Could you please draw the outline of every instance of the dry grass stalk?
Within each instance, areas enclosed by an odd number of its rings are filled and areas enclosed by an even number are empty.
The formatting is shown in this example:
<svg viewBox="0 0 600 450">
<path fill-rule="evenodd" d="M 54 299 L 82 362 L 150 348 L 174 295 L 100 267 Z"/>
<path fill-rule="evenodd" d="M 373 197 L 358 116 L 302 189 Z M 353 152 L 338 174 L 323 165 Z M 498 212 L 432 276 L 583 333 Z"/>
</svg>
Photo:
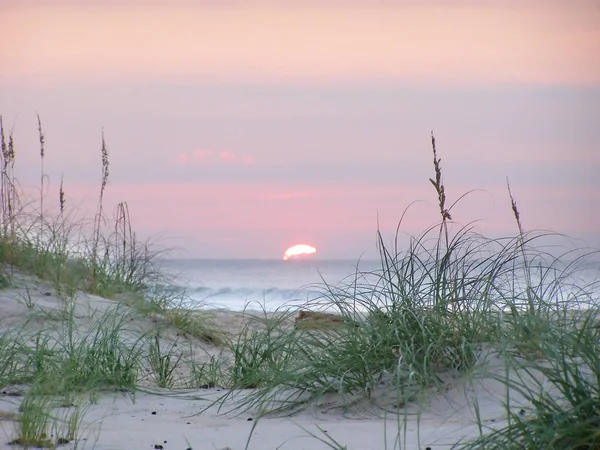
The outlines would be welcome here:
<svg viewBox="0 0 600 450">
<path fill-rule="evenodd" d="M 447 221 L 452 219 L 449 208 L 446 208 L 446 199 L 445 188 L 442 180 L 441 159 L 437 155 L 436 142 L 433 130 L 431 133 L 431 140 L 433 155 L 433 160 L 435 176 L 435 180 L 429 177 L 429 180 L 435 189 L 438 196 L 438 202 L 442 221 L 440 227 L 440 235 L 443 229 L 444 232 L 446 245 L 448 249 L 449 243 L 449 238 L 448 234 Z"/>
<path fill-rule="evenodd" d="M 445 188 L 442 179 L 441 158 L 438 158 L 435 137 L 433 131 L 431 133 L 431 142 L 433 154 L 433 160 L 435 176 L 435 180 L 431 178 L 429 180 L 434 187 L 436 191 L 438 198 L 439 209 L 442 220 L 440 226 L 440 237 L 444 231 L 444 235 L 446 247 L 446 252 L 448 252 L 450 248 L 450 242 L 447 221 L 452 221 L 452 217 L 450 213 L 450 208 L 446 208 L 446 199 Z M 456 288 L 453 281 L 454 277 L 454 274 L 450 274 L 448 300 L 454 312 L 457 304 L 456 299 L 457 295 Z"/>
<path fill-rule="evenodd" d="M 12 130 L 8 136 L 8 144 L 6 141 L 6 136 L 1 115 L 0 115 L 0 132 L 1 152 L 0 156 L 1 160 L 2 179 L 0 185 L 0 190 L 2 214 L 2 229 L 4 238 L 10 237 L 14 237 L 15 217 L 15 212 L 18 202 L 18 194 L 15 186 L 14 173 L 14 165 L 15 157 L 13 133 Z"/>
<path fill-rule="evenodd" d="M 441 159 L 437 157 L 436 142 L 433 131 L 431 134 L 431 139 L 433 154 L 434 158 L 433 159 L 435 175 L 435 180 L 430 178 L 429 180 L 432 184 L 437 192 L 441 216 L 443 221 L 452 220 L 452 218 L 448 209 L 446 209 L 446 200 L 445 189 L 442 180 Z"/>
<path fill-rule="evenodd" d="M 511 203 L 512 211 L 518 227 L 520 244 L 519 246 L 521 251 L 524 263 L 527 268 L 525 275 L 527 286 L 527 298 L 530 312 L 533 314 L 535 311 L 535 305 L 534 303 L 535 295 L 533 291 L 529 265 L 529 260 L 526 253 L 525 242 L 526 244 L 525 233 L 521 220 L 520 213 L 518 209 L 516 201 L 512 193 L 508 178 L 507 176 L 507 187 Z"/>
<path fill-rule="evenodd" d="M 524 231 L 520 218 L 520 214 L 515 200 L 512 194 L 508 178 L 507 179 L 507 187 L 509 195 L 511 202 L 512 211 L 518 226 L 520 236 L 522 241 L 524 240 Z"/>
<path fill-rule="evenodd" d="M 136 258 L 135 249 L 135 235 L 132 229 L 128 205 L 126 202 L 122 202 L 117 205 L 115 224 L 115 261 L 119 275 L 122 279 L 127 280 L 131 278 Z"/>
<path fill-rule="evenodd" d="M 102 130 L 102 143 L 101 147 L 102 169 L 102 179 L 99 199 L 98 210 L 94 218 L 93 242 L 92 255 L 92 267 L 91 280 L 90 280 L 92 287 L 95 283 L 97 266 L 99 264 L 98 251 L 102 224 L 105 222 L 103 206 L 103 196 L 108 181 L 109 173 L 109 166 L 108 151 L 106 145 L 104 134 Z"/>
<path fill-rule="evenodd" d="M 61 220 L 64 216 L 65 207 L 66 203 L 66 199 L 65 192 L 63 188 L 63 177 L 61 174 L 61 179 L 59 191 L 59 201 Z"/>
<path fill-rule="evenodd" d="M 44 214 L 44 182 L 45 178 L 44 169 L 45 145 L 45 135 L 43 134 L 41 120 L 39 114 L 37 114 L 38 128 L 40 147 L 40 213 L 40 232 L 37 238 L 38 246 L 40 245 L 40 239 L 43 239 L 44 229 L 43 230 L 44 220 L 43 221 Z"/>
</svg>

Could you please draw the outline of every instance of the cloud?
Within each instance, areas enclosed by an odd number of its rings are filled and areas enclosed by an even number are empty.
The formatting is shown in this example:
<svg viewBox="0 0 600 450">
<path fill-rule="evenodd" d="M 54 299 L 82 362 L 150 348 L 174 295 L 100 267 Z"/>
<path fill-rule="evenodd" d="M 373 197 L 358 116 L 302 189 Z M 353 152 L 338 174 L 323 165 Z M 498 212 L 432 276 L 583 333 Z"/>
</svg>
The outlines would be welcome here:
<svg viewBox="0 0 600 450">
<path fill-rule="evenodd" d="M 177 163 L 181 165 L 184 165 L 188 163 L 190 159 L 188 155 L 184 153 L 180 153 L 177 157 Z"/>
<path fill-rule="evenodd" d="M 229 152 L 221 152 L 219 155 L 219 159 L 223 160 L 224 161 L 234 161 L 238 158 L 235 155 Z"/>
<path fill-rule="evenodd" d="M 199 150 L 195 150 L 193 154 L 195 158 L 200 159 L 206 159 L 212 157 L 214 154 L 214 152 L 209 150 L 205 150 L 197 149 Z"/>
<path fill-rule="evenodd" d="M 245 165 L 250 165 L 254 164 L 254 159 L 249 156 L 240 156 L 228 151 L 217 152 L 210 150 L 197 149 L 190 153 L 179 153 L 176 160 L 179 165 L 186 165 L 209 164 L 217 163 L 221 162 L 226 163 L 235 163 Z"/>
</svg>

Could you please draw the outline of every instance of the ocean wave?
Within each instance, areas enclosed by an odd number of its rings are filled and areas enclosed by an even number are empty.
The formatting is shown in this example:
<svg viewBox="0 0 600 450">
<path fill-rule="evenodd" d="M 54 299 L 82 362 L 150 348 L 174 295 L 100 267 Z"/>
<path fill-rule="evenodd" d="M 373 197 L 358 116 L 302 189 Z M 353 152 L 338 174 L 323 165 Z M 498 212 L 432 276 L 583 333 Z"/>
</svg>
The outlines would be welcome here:
<svg viewBox="0 0 600 450">
<path fill-rule="evenodd" d="M 291 289 L 272 287 L 257 288 L 240 286 L 236 287 L 229 286 L 221 287 L 209 287 L 205 286 L 195 287 L 176 285 L 171 285 L 167 286 L 163 286 L 163 290 L 174 297 L 173 303 L 195 305 L 199 303 L 210 305 L 218 305 L 223 306 L 229 309 L 242 309 L 249 303 L 258 303 L 267 305 L 269 309 L 278 307 L 288 303 L 292 303 L 296 301 L 301 302 L 317 298 L 320 294 L 318 291 L 306 288 L 304 289 Z"/>
<path fill-rule="evenodd" d="M 192 297 L 207 297 L 224 296 L 240 298 L 253 297 L 251 298 L 262 297 L 270 297 L 284 299 L 290 299 L 308 295 L 315 291 L 313 291 L 306 289 L 288 289 L 272 287 L 267 287 L 260 289 L 249 287 L 222 287 L 218 288 L 206 287 L 197 287 L 195 288 L 186 290 L 187 294 Z"/>
</svg>

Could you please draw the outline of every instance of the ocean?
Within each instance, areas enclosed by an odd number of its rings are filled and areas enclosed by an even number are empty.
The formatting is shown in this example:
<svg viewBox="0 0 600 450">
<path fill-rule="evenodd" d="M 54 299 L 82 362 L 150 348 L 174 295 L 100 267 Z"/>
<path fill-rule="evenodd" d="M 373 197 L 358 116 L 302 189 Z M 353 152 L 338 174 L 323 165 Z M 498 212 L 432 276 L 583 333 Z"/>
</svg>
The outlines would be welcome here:
<svg viewBox="0 0 600 450">
<path fill-rule="evenodd" d="M 176 293 L 183 293 L 184 306 L 194 308 L 202 306 L 240 311 L 244 309 L 273 311 L 284 305 L 299 305 L 322 296 L 326 283 L 331 286 L 346 286 L 354 282 L 357 268 L 363 273 L 381 272 L 381 261 L 299 259 L 295 260 L 236 260 L 170 259 L 163 262 L 162 271 L 173 278 L 169 288 Z M 541 271 L 533 267 L 531 278 L 536 296 L 540 295 L 548 301 L 578 303 L 581 308 L 600 303 L 600 264 L 588 262 L 568 276 L 560 270 L 548 269 Z M 519 270 L 514 278 L 509 274 L 502 284 L 504 289 L 510 289 L 524 299 L 526 290 L 525 277 Z M 377 281 L 377 276 L 362 275 L 360 282 L 374 285 Z M 560 279 L 560 288 L 552 284 L 555 279 Z M 502 281 L 500 276 L 496 282 Z"/>
<path fill-rule="evenodd" d="M 280 260 L 212 260 L 190 259 L 171 259 L 164 262 L 162 270 L 173 277 L 175 289 L 184 290 L 192 305 L 203 304 L 207 306 L 237 310 L 242 310 L 247 307 L 254 310 L 261 309 L 272 311 L 286 304 L 301 303 L 317 298 L 325 283 L 336 285 L 349 277 L 354 278 L 357 264 L 361 271 L 370 271 L 380 269 L 382 264 L 378 261 L 334 260 L 301 259 L 284 261 Z"/>
</svg>

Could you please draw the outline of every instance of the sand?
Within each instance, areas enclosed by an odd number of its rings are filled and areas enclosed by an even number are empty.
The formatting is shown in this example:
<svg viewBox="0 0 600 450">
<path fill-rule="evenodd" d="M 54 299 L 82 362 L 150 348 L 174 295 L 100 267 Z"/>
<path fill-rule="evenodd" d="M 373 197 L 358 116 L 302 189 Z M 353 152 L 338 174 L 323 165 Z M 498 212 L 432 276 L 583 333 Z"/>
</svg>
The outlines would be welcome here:
<svg viewBox="0 0 600 450">
<path fill-rule="evenodd" d="M 479 436 L 472 405 L 473 399 L 477 399 L 480 413 L 490 426 L 500 426 L 506 413 L 502 405 L 506 393 L 501 385 L 489 380 L 476 381 L 449 377 L 442 391 L 432 392 L 422 408 L 412 405 L 401 407 L 398 415 L 386 414 L 380 409 L 359 408 L 347 411 L 336 408 L 336 397 L 331 396 L 290 417 L 263 417 L 259 421 L 255 413 L 247 412 L 237 416 L 219 411 L 214 406 L 201 413 L 226 391 L 215 389 L 206 389 L 194 392 L 165 390 L 139 391 L 133 394 L 111 393 L 100 394 L 97 403 L 87 406 L 81 427 L 78 448 L 94 448 L 100 450 L 164 448 L 169 449 L 245 449 L 250 436 L 248 448 L 260 450 L 277 449 L 324 449 L 332 448 L 309 435 L 313 433 L 322 438 L 329 436 L 350 449 L 447 449 L 462 439 Z M 66 307 L 50 284 L 27 275 L 15 273 L 16 287 L 0 290 L 0 332 L 10 329 L 32 330 L 58 323 Z M 79 333 L 92 326 L 98 315 L 117 307 L 125 314 L 130 314 L 131 333 L 152 329 L 161 321 L 160 317 L 142 315 L 113 301 L 79 292 L 76 296 L 75 315 Z M 15 419 L 22 396 L 19 387 L 0 387 L 0 448 L 15 448 L 7 444 L 14 436 Z M 221 328 L 235 333 L 246 318 L 237 312 L 214 311 L 214 319 Z M 184 355 L 202 361 L 220 350 L 205 343 L 187 340 Z M 502 370 L 502 361 L 491 354 L 482 364 L 489 370 Z M 161 335 L 167 341 L 182 340 L 175 329 L 167 327 Z M 515 409 L 527 407 L 516 400 Z M 29 297 L 34 308 L 27 307 Z M 61 448 L 74 447 L 73 442 Z"/>
</svg>

